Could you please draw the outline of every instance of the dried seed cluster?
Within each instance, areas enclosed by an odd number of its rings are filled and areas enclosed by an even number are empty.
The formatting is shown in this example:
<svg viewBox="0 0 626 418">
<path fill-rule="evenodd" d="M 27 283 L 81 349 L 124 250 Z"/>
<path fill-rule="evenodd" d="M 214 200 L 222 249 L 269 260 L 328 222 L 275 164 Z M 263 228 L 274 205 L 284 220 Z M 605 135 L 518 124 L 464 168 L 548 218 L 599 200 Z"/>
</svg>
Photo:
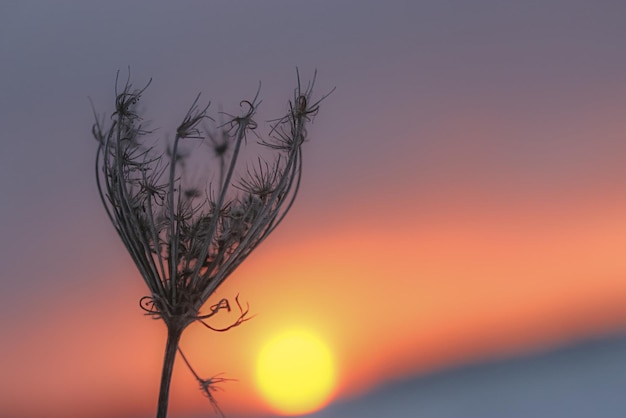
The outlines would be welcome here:
<svg viewBox="0 0 626 418">
<path fill-rule="evenodd" d="M 236 176 L 236 167 L 250 132 L 260 139 L 255 118 L 260 102 L 258 94 L 251 100 L 240 101 L 240 115 L 223 114 L 229 119 L 214 132 L 204 128 L 201 122 L 209 118 L 207 113 L 209 106 L 200 107 L 198 95 L 178 126 L 172 142 L 159 151 L 158 145 L 147 145 L 154 132 L 145 128 L 137 106 L 150 83 L 140 89 L 133 88 L 129 77 L 119 92 L 116 78 L 115 110 L 109 119 L 96 117 L 92 132 L 98 143 L 96 173 L 99 193 L 109 218 L 149 288 L 150 294 L 139 301 L 142 308 L 151 316 L 164 320 L 169 329 L 181 330 L 194 321 L 201 321 L 209 328 L 222 332 L 246 320 L 248 309 L 243 309 L 236 298 L 240 316 L 234 324 L 224 329 L 213 328 L 204 321 L 223 309 L 232 309 L 226 298 L 211 307 L 209 313 L 200 314 L 201 308 L 218 287 L 239 265 L 281 222 L 295 199 L 300 182 L 302 162 L 302 145 L 307 135 L 306 126 L 318 112 L 320 100 L 314 101 L 311 96 L 316 77 L 303 89 L 298 75 L 298 83 L 286 114 L 280 118 L 270 121 L 268 137 L 257 142 L 273 156 L 269 159 L 260 157 Z M 216 171 L 215 181 L 202 186 L 187 178 L 185 167 L 191 154 L 184 151 L 186 142 L 203 141 L 214 151 L 203 162 L 202 170 Z M 209 380 L 202 380 L 194 373 L 201 383 L 205 393 L 209 393 Z"/>
</svg>

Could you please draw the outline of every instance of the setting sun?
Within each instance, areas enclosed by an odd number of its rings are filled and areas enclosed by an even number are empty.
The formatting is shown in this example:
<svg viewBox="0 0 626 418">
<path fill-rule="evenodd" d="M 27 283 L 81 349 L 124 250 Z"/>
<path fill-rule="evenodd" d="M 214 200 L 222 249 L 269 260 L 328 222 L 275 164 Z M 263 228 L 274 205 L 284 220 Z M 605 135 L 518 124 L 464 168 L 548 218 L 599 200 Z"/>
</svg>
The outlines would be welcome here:
<svg viewBox="0 0 626 418">
<path fill-rule="evenodd" d="M 276 412 L 287 415 L 294 415 L 307 413 L 320 408 L 328 401 L 335 383 L 335 372 L 333 360 L 330 351 L 324 343 L 312 334 L 302 331 L 290 331 L 278 335 L 266 343 L 259 353 L 257 365 L 257 382 L 260 390 L 267 402 Z"/>
</svg>

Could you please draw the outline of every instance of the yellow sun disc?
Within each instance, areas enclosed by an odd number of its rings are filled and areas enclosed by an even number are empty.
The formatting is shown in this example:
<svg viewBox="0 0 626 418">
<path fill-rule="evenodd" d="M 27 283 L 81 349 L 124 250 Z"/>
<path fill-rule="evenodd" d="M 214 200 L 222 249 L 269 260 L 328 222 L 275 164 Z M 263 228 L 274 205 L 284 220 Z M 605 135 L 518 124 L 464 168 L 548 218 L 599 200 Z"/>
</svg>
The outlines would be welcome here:
<svg viewBox="0 0 626 418">
<path fill-rule="evenodd" d="M 275 337 L 264 346 L 260 352 L 257 364 L 257 382 L 260 390 L 265 399 L 276 412 L 286 415 L 293 415 L 302 414 L 314 411 L 322 407 L 328 400 L 335 385 L 335 371 L 331 354 L 327 347 L 316 337 L 303 331 L 289 331 Z"/>
</svg>

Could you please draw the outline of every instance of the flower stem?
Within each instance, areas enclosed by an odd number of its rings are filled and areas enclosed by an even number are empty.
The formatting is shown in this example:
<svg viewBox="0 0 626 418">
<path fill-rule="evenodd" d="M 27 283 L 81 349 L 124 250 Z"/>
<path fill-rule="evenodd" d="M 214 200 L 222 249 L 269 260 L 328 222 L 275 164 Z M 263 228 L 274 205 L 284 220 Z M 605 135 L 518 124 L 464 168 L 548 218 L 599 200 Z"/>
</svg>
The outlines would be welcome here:
<svg viewBox="0 0 626 418">
<path fill-rule="evenodd" d="M 166 418 L 167 414 L 169 395 L 170 386 L 173 369 L 179 343 L 184 327 L 168 326 L 168 336 L 165 351 L 160 388 L 158 403 L 157 418 Z"/>
</svg>

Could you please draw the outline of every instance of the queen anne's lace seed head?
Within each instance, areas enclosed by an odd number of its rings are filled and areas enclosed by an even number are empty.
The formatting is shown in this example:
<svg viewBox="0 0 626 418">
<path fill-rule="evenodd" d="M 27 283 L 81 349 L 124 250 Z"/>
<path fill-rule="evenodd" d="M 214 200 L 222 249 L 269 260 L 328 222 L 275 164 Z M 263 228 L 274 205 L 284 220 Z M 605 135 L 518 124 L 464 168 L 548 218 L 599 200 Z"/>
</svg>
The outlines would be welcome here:
<svg viewBox="0 0 626 418">
<path fill-rule="evenodd" d="M 207 131 L 200 123 L 208 118 L 209 104 L 201 107 L 198 95 L 182 119 L 171 142 L 160 147 L 148 141 L 153 133 L 142 126 L 142 118 L 137 107 L 151 81 L 139 89 L 133 88 L 129 78 L 119 92 L 117 78 L 114 111 L 109 119 L 96 117 L 92 132 L 98 143 L 96 168 L 98 189 L 105 210 L 148 287 L 149 295 L 140 300 L 140 305 L 147 315 L 164 321 L 170 331 L 174 329 L 181 333 L 191 322 L 198 321 L 214 331 L 224 331 L 247 321 L 248 308 L 243 309 L 236 297 L 239 316 L 228 328 L 215 328 L 205 321 L 222 310 L 230 310 L 232 306 L 225 299 L 210 307 L 209 313 L 200 313 L 201 309 L 219 286 L 239 265 L 281 222 L 295 199 L 300 181 L 302 157 L 301 147 L 307 135 L 306 126 L 318 112 L 320 100 L 314 101 L 311 97 L 315 79 L 302 90 L 298 73 L 298 84 L 286 115 L 270 122 L 268 140 L 260 139 L 259 144 L 275 154 L 269 161 L 259 157 L 255 163 L 239 170 L 240 178 L 236 175 L 239 158 L 251 132 L 257 135 L 258 125 L 255 118 L 260 102 L 257 92 L 253 99 L 240 101 L 240 114 L 221 113 L 229 119 L 218 128 L 218 133 Z M 188 177 L 187 162 L 207 173 L 216 172 L 209 184 L 200 185 Z M 213 154 L 200 159 L 197 155 L 197 146 L 192 152 L 187 145 L 199 141 L 209 144 Z M 212 399 L 210 389 L 224 379 L 201 379 L 196 375 L 204 392 Z"/>
</svg>

